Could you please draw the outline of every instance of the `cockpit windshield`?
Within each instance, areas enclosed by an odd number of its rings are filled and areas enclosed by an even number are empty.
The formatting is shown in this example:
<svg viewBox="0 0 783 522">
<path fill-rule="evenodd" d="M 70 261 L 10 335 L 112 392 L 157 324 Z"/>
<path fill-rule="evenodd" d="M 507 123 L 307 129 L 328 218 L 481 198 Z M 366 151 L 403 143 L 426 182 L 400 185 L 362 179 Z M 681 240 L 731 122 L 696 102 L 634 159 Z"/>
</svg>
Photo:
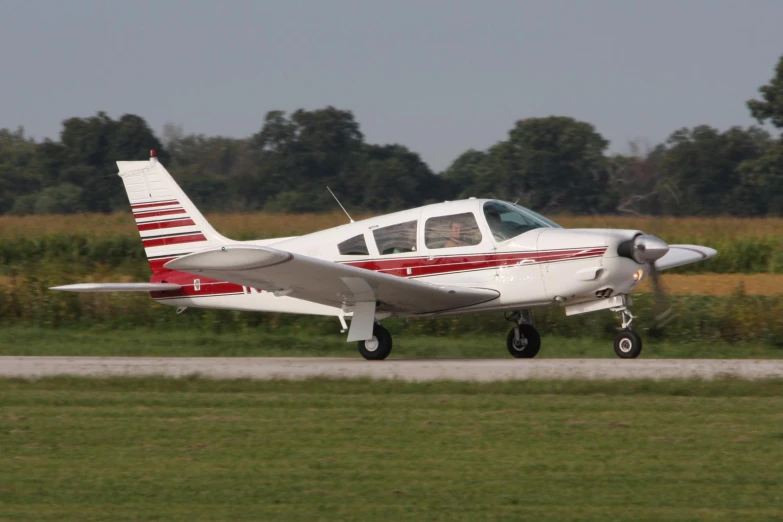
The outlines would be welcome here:
<svg viewBox="0 0 783 522">
<path fill-rule="evenodd" d="M 484 204 L 483 208 L 484 214 L 490 229 L 496 241 L 504 241 L 520 235 L 528 231 L 538 228 L 562 228 L 560 225 L 530 210 L 518 205 L 497 201 L 489 201 Z"/>
</svg>

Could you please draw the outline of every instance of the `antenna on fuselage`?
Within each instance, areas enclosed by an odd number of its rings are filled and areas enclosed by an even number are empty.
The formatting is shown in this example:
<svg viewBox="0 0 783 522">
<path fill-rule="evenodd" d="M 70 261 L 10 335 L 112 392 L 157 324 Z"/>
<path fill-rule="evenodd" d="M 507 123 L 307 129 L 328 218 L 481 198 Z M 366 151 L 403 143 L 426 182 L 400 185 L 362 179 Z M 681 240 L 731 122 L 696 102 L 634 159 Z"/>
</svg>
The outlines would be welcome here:
<svg viewBox="0 0 783 522">
<path fill-rule="evenodd" d="M 332 192 L 330 188 L 327 186 L 326 188 L 336 201 L 340 207 L 349 219 L 351 223 L 354 223 L 354 221 L 349 214 L 342 204 L 340 202 L 336 195 Z"/>
</svg>

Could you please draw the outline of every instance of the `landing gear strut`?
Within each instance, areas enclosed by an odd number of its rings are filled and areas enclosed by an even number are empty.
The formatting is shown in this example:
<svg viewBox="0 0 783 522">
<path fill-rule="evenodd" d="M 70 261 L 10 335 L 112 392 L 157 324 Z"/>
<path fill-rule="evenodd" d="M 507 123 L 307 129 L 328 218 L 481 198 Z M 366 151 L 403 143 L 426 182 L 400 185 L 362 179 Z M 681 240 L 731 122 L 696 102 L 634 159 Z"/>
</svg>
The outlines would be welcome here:
<svg viewBox="0 0 783 522">
<path fill-rule="evenodd" d="M 388 330 L 377 323 L 373 327 L 373 337 L 365 341 L 358 341 L 358 351 L 366 360 L 383 360 L 388 357 L 392 349 L 392 337 Z"/>
<path fill-rule="evenodd" d="M 508 321 L 516 323 L 515 327 L 510 330 L 507 339 L 507 348 L 510 354 L 516 358 L 532 358 L 536 356 L 540 349 L 541 343 L 540 335 L 533 323 L 532 315 L 529 310 L 514 311 L 510 316 L 505 316 Z"/>
<path fill-rule="evenodd" d="M 631 324 L 634 318 L 630 311 L 624 306 L 617 308 L 611 310 L 620 314 L 622 326 L 622 330 L 617 333 L 614 340 L 614 349 L 617 356 L 626 359 L 633 359 L 638 357 L 642 350 L 642 340 L 640 336 L 631 329 Z"/>
</svg>

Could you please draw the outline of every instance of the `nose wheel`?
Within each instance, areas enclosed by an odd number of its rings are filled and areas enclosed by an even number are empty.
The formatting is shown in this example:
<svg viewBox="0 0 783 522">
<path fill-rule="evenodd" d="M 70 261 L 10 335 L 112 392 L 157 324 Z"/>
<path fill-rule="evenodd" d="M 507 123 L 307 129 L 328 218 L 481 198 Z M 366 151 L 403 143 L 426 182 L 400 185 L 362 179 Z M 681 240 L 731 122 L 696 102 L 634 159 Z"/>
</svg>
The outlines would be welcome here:
<svg viewBox="0 0 783 522">
<path fill-rule="evenodd" d="M 619 332 L 615 337 L 614 344 L 614 349 L 617 356 L 626 359 L 632 359 L 638 357 L 642 350 L 642 339 L 637 333 L 631 330 L 624 330 Z"/>
</svg>

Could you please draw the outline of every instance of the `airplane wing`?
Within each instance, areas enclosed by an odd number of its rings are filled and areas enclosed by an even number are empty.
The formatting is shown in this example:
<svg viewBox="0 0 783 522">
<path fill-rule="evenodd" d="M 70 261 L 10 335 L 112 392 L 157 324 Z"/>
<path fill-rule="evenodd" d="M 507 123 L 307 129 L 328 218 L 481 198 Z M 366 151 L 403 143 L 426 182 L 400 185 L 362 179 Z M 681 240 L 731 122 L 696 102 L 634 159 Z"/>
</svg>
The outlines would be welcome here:
<svg viewBox="0 0 783 522">
<path fill-rule="evenodd" d="M 161 291 L 179 290 L 181 285 L 170 283 L 82 283 L 59 286 L 49 288 L 52 290 L 78 292 L 117 292 L 140 291 L 144 292 Z"/>
<path fill-rule="evenodd" d="M 669 251 L 662 257 L 655 262 L 656 269 L 662 270 L 676 267 L 708 259 L 717 254 L 716 250 L 711 248 L 697 245 L 669 245 Z"/>
<path fill-rule="evenodd" d="M 415 315 L 461 308 L 493 300 L 500 294 L 494 290 L 437 285 L 368 270 L 262 246 L 226 246 L 193 253 L 168 262 L 165 267 L 246 286 L 343 309 L 353 308 L 353 316 L 348 341 L 370 339 L 377 305 L 380 311 Z"/>
</svg>

